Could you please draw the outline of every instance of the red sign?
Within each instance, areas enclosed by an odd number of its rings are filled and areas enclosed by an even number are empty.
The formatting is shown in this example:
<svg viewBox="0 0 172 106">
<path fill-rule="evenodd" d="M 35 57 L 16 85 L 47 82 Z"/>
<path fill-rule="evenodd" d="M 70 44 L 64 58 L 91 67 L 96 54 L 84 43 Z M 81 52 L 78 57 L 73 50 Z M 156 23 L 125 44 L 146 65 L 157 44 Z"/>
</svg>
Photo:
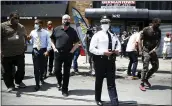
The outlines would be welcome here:
<svg viewBox="0 0 172 106">
<path fill-rule="evenodd" d="M 102 4 L 116 4 L 125 5 L 123 4 L 135 5 L 136 4 L 135 1 L 102 1 Z"/>
</svg>

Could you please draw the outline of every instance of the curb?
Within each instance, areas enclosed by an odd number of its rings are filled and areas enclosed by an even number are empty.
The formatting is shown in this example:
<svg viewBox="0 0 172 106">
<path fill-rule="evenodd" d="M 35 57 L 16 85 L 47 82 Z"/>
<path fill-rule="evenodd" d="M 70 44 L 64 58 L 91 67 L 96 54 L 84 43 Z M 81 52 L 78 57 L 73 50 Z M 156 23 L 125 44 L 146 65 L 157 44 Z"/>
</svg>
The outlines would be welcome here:
<svg viewBox="0 0 172 106">
<path fill-rule="evenodd" d="M 172 71 L 165 71 L 159 70 L 156 72 L 155 73 L 168 74 L 172 74 Z M 118 70 L 116 71 L 120 72 L 124 72 L 128 69 L 124 68 L 121 67 L 116 69 Z M 89 71 L 89 66 L 78 66 L 79 69 L 88 69 Z M 33 66 L 33 64 L 30 64 L 26 63 L 25 66 Z M 141 72 L 142 69 L 137 69 L 137 72 Z M 71 68 L 72 68 L 72 67 L 71 66 Z"/>
</svg>

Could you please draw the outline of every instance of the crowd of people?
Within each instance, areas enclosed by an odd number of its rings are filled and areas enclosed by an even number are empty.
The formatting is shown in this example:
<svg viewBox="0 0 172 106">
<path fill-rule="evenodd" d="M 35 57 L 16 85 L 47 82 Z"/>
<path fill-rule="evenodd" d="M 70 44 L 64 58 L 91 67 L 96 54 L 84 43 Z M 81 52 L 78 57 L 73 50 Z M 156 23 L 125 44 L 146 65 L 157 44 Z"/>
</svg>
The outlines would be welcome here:
<svg viewBox="0 0 172 106">
<path fill-rule="evenodd" d="M 43 28 L 43 21 L 39 19 L 36 19 L 33 24 L 34 24 L 34 29 L 28 35 L 25 28 L 25 26 L 19 23 L 19 14 L 15 12 L 10 14 L 10 18 L 8 21 L 1 23 L 1 38 L 2 44 L 1 53 L 2 75 L 4 79 L 4 82 L 7 88 L 8 92 L 14 91 L 16 85 L 21 88 L 25 88 L 26 86 L 23 81 L 25 74 L 25 54 L 27 43 L 33 44 L 32 56 L 34 69 L 35 83 L 35 90 L 37 91 L 41 88 L 41 84 L 45 83 L 44 81 L 47 77 L 47 72 L 49 72 L 49 75 L 55 75 L 57 80 L 57 86 L 58 90 L 62 92 L 62 95 L 66 97 L 69 95 L 68 90 L 71 65 L 73 60 L 73 66 L 74 72 L 79 73 L 77 60 L 80 54 L 80 49 L 82 46 L 82 42 L 80 42 L 79 38 L 75 29 L 70 26 L 70 16 L 66 14 L 62 16 L 62 25 L 53 28 L 52 21 L 47 21 L 47 28 Z M 143 69 L 141 73 L 141 77 L 140 90 L 146 91 L 146 86 L 151 87 L 151 85 L 149 82 L 150 77 L 157 71 L 159 67 L 159 63 L 156 51 L 160 44 L 161 39 L 161 31 L 159 27 L 161 22 L 162 21 L 158 18 L 153 19 L 152 24 L 146 27 L 139 32 L 134 30 L 130 35 L 125 30 L 120 37 L 118 36 L 110 30 L 111 20 L 107 16 L 103 16 L 100 21 L 101 27 L 94 27 L 90 26 L 87 32 L 85 42 L 87 45 L 87 50 L 89 58 L 90 68 L 90 73 L 95 76 L 95 100 L 98 105 L 102 105 L 101 96 L 103 80 L 105 78 L 107 78 L 107 86 L 112 106 L 119 106 L 118 98 L 115 81 L 115 77 L 116 65 L 115 66 L 116 57 L 120 55 L 125 57 L 128 56 L 129 60 L 128 68 L 127 72 L 128 76 L 132 76 L 132 80 L 138 79 L 136 73 L 137 71 L 138 57 L 140 54 L 143 58 Z M 164 41 L 163 58 L 165 59 L 169 53 L 170 48 L 170 44 L 172 40 L 170 33 L 167 33 Z M 149 61 L 153 67 L 149 70 Z M 14 69 L 16 65 L 17 69 Z"/>
</svg>

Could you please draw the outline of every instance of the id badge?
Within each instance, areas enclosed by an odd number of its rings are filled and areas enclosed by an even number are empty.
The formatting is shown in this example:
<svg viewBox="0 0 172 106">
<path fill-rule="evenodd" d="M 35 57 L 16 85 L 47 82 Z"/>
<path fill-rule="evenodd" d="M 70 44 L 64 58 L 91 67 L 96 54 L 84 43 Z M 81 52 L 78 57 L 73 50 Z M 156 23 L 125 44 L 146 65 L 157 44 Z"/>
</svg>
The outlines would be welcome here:
<svg viewBox="0 0 172 106">
<path fill-rule="evenodd" d="M 19 35 L 16 35 L 16 39 L 19 39 Z"/>
</svg>

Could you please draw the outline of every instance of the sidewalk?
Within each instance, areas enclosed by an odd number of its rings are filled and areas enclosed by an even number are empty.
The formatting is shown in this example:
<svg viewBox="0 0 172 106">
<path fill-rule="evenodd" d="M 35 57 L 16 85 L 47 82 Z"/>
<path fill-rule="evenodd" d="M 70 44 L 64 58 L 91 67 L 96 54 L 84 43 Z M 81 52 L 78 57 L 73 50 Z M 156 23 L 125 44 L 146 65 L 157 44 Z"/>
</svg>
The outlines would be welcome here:
<svg viewBox="0 0 172 106">
<path fill-rule="evenodd" d="M 159 58 L 159 69 L 157 73 L 172 73 L 172 60 L 168 59 L 170 60 L 164 60 L 161 58 Z M 116 61 L 116 65 L 117 71 L 123 71 L 127 70 L 128 64 L 129 62 L 128 58 L 123 58 L 117 57 Z M 89 71 L 89 65 L 88 60 L 86 63 L 86 56 L 79 56 L 78 61 L 78 65 L 79 69 L 88 69 Z M 28 65 L 33 65 L 32 56 L 32 55 L 27 53 L 26 55 L 25 53 L 25 64 Z M 141 58 L 139 58 L 139 61 L 137 69 L 140 71 L 141 69 L 142 71 L 143 65 L 141 61 Z M 150 66 L 151 68 L 151 65 Z"/>
</svg>

